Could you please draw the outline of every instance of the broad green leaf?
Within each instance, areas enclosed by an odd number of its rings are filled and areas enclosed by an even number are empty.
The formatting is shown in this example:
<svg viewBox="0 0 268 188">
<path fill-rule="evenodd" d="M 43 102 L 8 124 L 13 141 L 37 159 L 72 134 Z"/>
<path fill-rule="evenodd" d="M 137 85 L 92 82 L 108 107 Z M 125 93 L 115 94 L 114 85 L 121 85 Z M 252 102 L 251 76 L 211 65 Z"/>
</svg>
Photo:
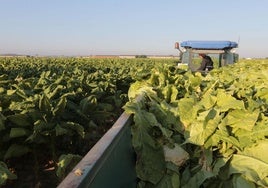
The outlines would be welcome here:
<svg viewBox="0 0 268 188">
<path fill-rule="evenodd" d="M 140 101 L 130 101 L 126 103 L 123 107 L 123 108 L 127 114 L 133 114 L 138 113 L 136 114 L 140 113 L 140 110 L 144 107 L 145 103 L 145 99 L 143 96 Z"/>
<path fill-rule="evenodd" d="M 50 100 L 56 95 L 60 95 L 60 92 L 63 90 L 64 86 L 62 85 L 53 84 L 51 85 L 46 89 L 44 91 L 45 94 L 48 98 Z"/>
<path fill-rule="evenodd" d="M 165 168 L 165 163 L 163 150 L 161 146 L 148 134 L 148 131 L 155 125 L 151 124 L 155 121 L 151 113 L 145 111 L 141 111 L 134 115 L 134 120 L 135 124 L 132 128 L 132 143 L 138 157 L 137 159 L 136 166 L 137 176 L 144 181 L 148 181 L 154 184 L 160 181 L 164 174 Z"/>
<path fill-rule="evenodd" d="M 177 98 L 178 92 L 177 88 L 175 86 L 171 85 L 169 85 L 165 86 L 162 90 L 162 92 L 163 96 L 167 102 L 175 102 Z"/>
<path fill-rule="evenodd" d="M 255 96 L 265 100 L 267 104 L 268 100 L 268 90 L 267 86 L 264 88 L 262 88 L 256 91 L 258 92 L 255 94 Z"/>
<path fill-rule="evenodd" d="M 195 104 L 195 100 L 192 98 L 182 98 L 184 99 L 180 99 L 178 103 L 178 109 L 181 122 L 184 124 L 184 127 L 188 127 L 192 121 L 196 118 L 197 113 L 195 108 L 193 108 L 194 104 Z"/>
<path fill-rule="evenodd" d="M 174 173 L 169 173 L 164 176 L 158 184 L 153 187 L 157 188 L 173 188 L 180 187 L 180 176 L 176 173 L 172 172 Z"/>
<path fill-rule="evenodd" d="M 221 110 L 223 112 L 227 111 L 231 109 L 245 109 L 244 104 L 245 103 L 241 100 L 238 100 L 233 97 L 225 92 L 224 90 L 218 89 L 220 90 L 216 90 L 218 91 L 217 98 L 217 105 Z"/>
<path fill-rule="evenodd" d="M 255 158 L 243 155 L 234 154 L 230 162 L 229 173 L 230 175 L 239 173 L 243 175 L 244 177 L 260 186 L 267 187 L 268 185 L 268 178 L 267 180 L 268 172 L 268 163 L 262 161 Z"/>
<path fill-rule="evenodd" d="M 144 123 L 145 121 L 148 125 L 149 126 L 152 128 L 154 128 L 158 127 L 161 131 L 162 135 L 166 137 L 166 138 L 170 138 L 173 132 L 168 129 L 167 129 L 160 124 L 157 120 L 155 115 L 152 113 L 144 112 Z"/>
<path fill-rule="evenodd" d="M 228 134 L 229 133 L 223 130 L 218 130 L 207 140 L 206 147 L 206 148 L 210 146 L 210 147 L 213 146 L 218 146 L 218 143 L 223 141 L 224 142 L 237 149 L 241 149 L 239 148 L 241 147 L 239 141 L 234 137 Z M 228 149 L 230 148 L 226 148 L 225 153 Z"/>
<path fill-rule="evenodd" d="M 160 146 L 156 147 L 155 146 L 153 147 L 145 142 L 147 140 L 144 140 L 144 143 L 140 152 L 138 154 L 137 152 L 138 159 L 136 162 L 136 167 L 137 177 L 144 181 L 148 181 L 154 184 L 157 184 L 161 179 L 164 175 L 166 166 L 165 165 L 164 154 L 162 149 Z"/>
<path fill-rule="evenodd" d="M 216 85 L 218 85 L 218 81 L 215 81 L 215 82 L 211 84 L 211 85 L 207 87 L 205 91 L 204 90 L 200 103 L 199 101 L 200 105 L 201 105 L 205 107 L 205 109 L 207 109 L 211 108 L 215 105 L 217 101 L 217 97 L 215 95 Z"/>
<path fill-rule="evenodd" d="M 34 123 L 33 129 L 35 132 L 42 133 L 49 130 L 53 129 L 55 125 L 55 123 L 48 123 L 42 120 L 38 120 L 35 122 Z"/>
<path fill-rule="evenodd" d="M 252 111 L 254 111 L 258 109 L 262 109 L 261 108 L 262 103 L 261 102 L 251 98 L 247 98 L 247 110 Z"/>
<path fill-rule="evenodd" d="M 201 77 L 202 79 L 202 77 L 198 76 L 196 73 L 196 76 L 191 77 L 193 76 L 189 77 L 189 81 L 190 81 L 192 87 L 194 88 L 198 88 L 200 85 L 202 81 Z"/>
<path fill-rule="evenodd" d="M 13 95 L 16 91 L 17 90 L 8 89 L 7 92 L 8 97 L 9 96 Z"/>
<path fill-rule="evenodd" d="M 134 148 L 138 149 L 142 148 L 142 145 L 145 144 L 149 145 L 150 147 L 154 147 L 158 148 L 159 147 L 156 143 L 156 142 L 149 134 L 149 130 L 152 129 L 152 124 L 150 124 L 150 121 L 148 117 L 152 114 L 142 110 L 140 111 L 134 115 L 134 119 L 135 125 L 132 126 L 132 135 L 133 133 L 132 142 Z"/>
<path fill-rule="evenodd" d="M 170 130 L 175 130 L 182 133 L 183 132 L 182 127 L 180 120 L 178 116 L 178 108 L 175 106 L 169 104 L 164 100 L 159 104 L 158 102 L 152 101 L 150 103 L 150 107 L 149 112 L 153 113 L 155 116 L 155 117 L 157 120 L 161 125 L 160 127 L 168 128 Z"/>
<path fill-rule="evenodd" d="M 216 103 L 217 101 L 217 97 L 212 95 L 210 95 L 208 96 L 203 98 L 199 103 L 201 105 L 205 107 L 205 109 L 209 109 L 213 107 Z"/>
<path fill-rule="evenodd" d="M 63 73 L 60 77 L 55 80 L 54 84 L 58 85 L 64 80 L 66 75 Z"/>
<path fill-rule="evenodd" d="M 196 173 L 197 174 L 192 175 L 192 176 L 188 182 L 184 185 L 183 184 L 182 188 L 198 188 L 202 185 L 204 181 L 215 176 L 212 172 L 202 169 L 201 170 Z"/>
<path fill-rule="evenodd" d="M 258 143 L 254 143 L 256 144 L 249 146 L 251 147 L 247 147 L 240 153 L 238 154 L 244 155 L 258 159 L 268 164 L 268 149 L 267 151 L 268 145 L 268 139 L 264 139 L 266 140 L 260 140 L 256 142 Z"/>
<path fill-rule="evenodd" d="M 22 128 L 11 128 L 10 133 L 10 138 L 14 138 L 19 137 L 27 136 L 31 133 L 30 132 L 28 129 Z"/>
<path fill-rule="evenodd" d="M 9 180 L 13 180 L 17 179 L 17 176 L 10 171 L 7 166 L 4 162 L 0 161 L 0 186 L 5 185 L 6 181 Z"/>
<path fill-rule="evenodd" d="M 68 129 L 62 128 L 58 123 L 55 128 L 56 136 L 66 135 L 70 134 L 69 133 Z"/>
<path fill-rule="evenodd" d="M 1 74 L 0 76 L 0 80 L 3 81 L 7 80 L 8 79 L 8 75 L 6 74 Z"/>
<path fill-rule="evenodd" d="M 44 94 L 42 95 L 41 96 L 39 102 L 39 108 L 41 111 L 42 112 L 48 114 L 50 114 L 52 110 L 52 106 L 50 102 L 48 97 Z"/>
<path fill-rule="evenodd" d="M 76 165 L 82 158 L 80 155 L 68 154 L 64 154 L 60 156 L 59 160 L 58 164 L 57 162 L 58 167 L 56 171 L 56 175 L 61 179 L 63 179 Z"/>
<path fill-rule="evenodd" d="M 181 176 L 181 185 L 185 185 L 190 179 L 192 176 L 191 172 L 192 174 L 192 172 L 189 165 L 186 165 L 184 169 L 182 169 Z"/>
<path fill-rule="evenodd" d="M 2 87 L 0 87 L 0 94 L 4 93 L 5 89 Z"/>
<path fill-rule="evenodd" d="M 204 145 L 206 141 L 215 131 L 218 126 L 219 122 L 221 121 L 222 117 L 215 109 L 211 109 L 198 114 L 199 115 L 197 119 L 191 125 L 189 137 L 186 142 L 189 142 L 198 145 Z"/>
<path fill-rule="evenodd" d="M 61 97 L 58 103 L 55 108 L 54 107 L 53 114 L 56 116 L 58 116 L 64 112 L 66 105 L 67 101 L 66 97 Z"/>
<path fill-rule="evenodd" d="M 77 123 L 71 122 L 60 122 L 60 126 L 65 129 L 69 129 L 68 130 L 76 132 L 78 134 L 83 138 L 85 134 L 84 129 L 85 128 L 81 125 Z"/>
<path fill-rule="evenodd" d="M 160 122 L 163 123 L 167 121 L 167 113 L 165 109 L 163 108 L 162 107 L 160 103 L 159 105 L 159 103 L 155 101 L 151 101 L 150 104 L 149 112 L 150 112 L 155 115 L 156 119 Z"/>
<path fill-rule="evenodd" d="M 161 109 L 165 112 L 165 117 L 164 119 L 160 119 L 161 117 L 156 114 L 156 117 L 161 124 L 165 127 L 167 127 L 171 130 L 174 131 L 174 130 L 183 134 L 183 131 L 184 127 L 182 126 L 182 122 L 180 120 L 178 112 L 178 108 L 179 107 L 168 104 L 164 101 L 162 101 L 160 105 Z"/>
<path fill-rule="evenodd" d="M 29 111 L 31 109 L 35 108 L 35 102 L 31 101 L 30 97 L 26 99 L 27 100 L 16 102 L 17 101 L 12 101 L 9 107 L 10 110 L 15 111 Z"/>
<path fill-rule="evenodd" d="M 232 179 L 233 187 L 238 188 L 256 188 L 256 185 L 252 182 L 248 181 L 246 178 L 241 175 L 237 174 L 234 174 Z"/>
<path fill-rule="evenodd" d="M 98 104 L 97 99 L 98 98 L 94 95 L 90 95 L 92 96 L 89 96 L 85 98 L 80 101 L 79 107 L 83 113 L 87 114 L 88 113 L 95 110 Z"/>
<path fill-rule="evenodd" d="M 212 171 L 213 171 L 214 174 L 218 175 L 221 169 L 221 168 L 225 166 L 229 158 L 224 159 L 219 157 L 215 160 L 213 167 Z"/>
<path fill-rule="evenodd" d="M 27 99 L 28 97 L 26 93 L 23 89 L 21 89 L 17 86 L 16 85 L 17 89 L 16 90 L 16 94 L 20 97 L 24 99 Z M 14 85 L 13 84 L 13 86 L 14 86 Z"/>
<path fill-rule="evenodd" d="M 171 86 L 171 92 L 170 101 L 171 103 L 177 101 L 179 91 L 178 90 L 175 86 Z"/>
<path fill-rule="evenodd" d="M 8 149 L 5 154 L 4 157 L 5 160 L 10 158 L 19 157 L 20 157 L 25 154 L 29 152 L 30 152 L 30 151 L 29 147 L 22 145 L 16 144 L 12 144 Z"/>
<path fill-rule="evenodd" d="M 106 112 L 112 112 L 114 109 L 113 105 L 108 103 L 98 103 L 97 108 L 98 110 L 102 110 Z"/>
<path fill-rule="evenodd" d="M 14 114 L 16 115 L 11 115 L 7 116 L 7 119 L 13 123 L 14 124 L 18 126 L 25 127 L 31 126 L 32 124 L 30 120 L 28 115 L 26 114 Z"/>
<path fill-rule="evenodd" d="M 148 95 L 155 94 L 155 91 L 152 90 L 154 89 L 145 82 L 135 82 L 133 85 L 132 83 L 129 89 L 128 94 L 129 99 L 134 99 L 139 95 L 143 95 L 145 93 Z"/>
<path fill-rule="evenodd" d="M 0 131 L 4 130 L 5 128 L 5 122 L 6 118 L 0 111 Z"/>
<path fill-rule="evenodd" d="M 239 129 L 236 131 L 234 133 L 238 139 L 242 148 L 249 146 L 256 143 L 258 140 L 262 140 L 267 138 L 268 136 L 268 128 L 267 124 L 264 123 L 264 121 L 260 122 L 258 122 L 257 121 L 256 126 L 254 126 L 252 130 Z"/>
<path fill-rule="evenodd" d="M 172 188 L 176 187 L 180 185 L 180 178 L 181 178 L 177 173 L 173 173 L 171 176 L 171 182 Z"/>
<path fill-rule="evenodd" d="M 236 110 L 230 111 L 226 117 L 225 118 L 226 124 L 234 128 L 234 129 L 241 128 L 239 129 L 244 129 L 250 131 L 252 130 L 259 116 L 259 110 L 251 111 L 249 111 L 237 109 Z"/>
<path fill-rule="evenodd" d="M 48 140 L 47 141 L 47 136 L 42 135 L 42 134 L 37 132 L 33 132 L 25 141 L 27 142 L 25 143 L 36 144 L 47 144 Z"/>
</svg>

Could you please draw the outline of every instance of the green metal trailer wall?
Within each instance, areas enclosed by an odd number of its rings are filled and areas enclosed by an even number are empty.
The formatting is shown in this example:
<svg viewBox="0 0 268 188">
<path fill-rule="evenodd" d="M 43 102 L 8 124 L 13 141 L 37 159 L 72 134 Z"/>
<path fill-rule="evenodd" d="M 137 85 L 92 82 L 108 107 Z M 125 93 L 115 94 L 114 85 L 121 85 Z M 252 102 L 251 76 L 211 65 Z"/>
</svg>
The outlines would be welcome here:
<svg viewBox="0 0 268 188">
<path fill-rule="evenodd" d="M 77 187 L 82 188 L 132 188 L 136 187 L 137 181 L 136 182 L 135 163 L 135 155 L 134 151 L 132 147 L 131 138 L 131 132 L 130 125 L 132 122 L 132 116 L 125 113 L 123 113 L 120 117 L 110 129 L 75 167 L 61 183 L 57 188 L 73 188 Z"/>
</svg>

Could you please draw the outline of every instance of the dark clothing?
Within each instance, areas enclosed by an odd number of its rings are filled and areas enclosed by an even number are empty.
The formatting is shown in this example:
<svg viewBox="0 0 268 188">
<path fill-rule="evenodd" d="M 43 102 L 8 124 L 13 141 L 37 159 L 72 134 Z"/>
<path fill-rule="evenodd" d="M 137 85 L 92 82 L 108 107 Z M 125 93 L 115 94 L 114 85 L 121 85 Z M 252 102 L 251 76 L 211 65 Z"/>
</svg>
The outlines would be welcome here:
<svg viewBox="0 0 268 188">
<path fill-rule="evenodd" d="M 201 65 L 198 69 L 199 71 L 203 71 L 208 70 L 209 71 L 213 69 L 213 63 L 212 59 L 208 56 L 204 56 L 203 58 L 202 56 L 202 60 Z"/>
</svg>

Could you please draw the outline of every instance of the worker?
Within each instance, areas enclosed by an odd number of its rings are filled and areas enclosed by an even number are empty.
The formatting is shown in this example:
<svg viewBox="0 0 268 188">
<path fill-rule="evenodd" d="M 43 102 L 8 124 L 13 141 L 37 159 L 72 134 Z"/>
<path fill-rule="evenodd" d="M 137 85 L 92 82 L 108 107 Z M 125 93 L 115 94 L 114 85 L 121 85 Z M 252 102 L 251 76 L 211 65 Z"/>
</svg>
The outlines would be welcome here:
<svg viewBox="0 0 268 188">
<path fill-rule="evenodd" d="M 200 67 L 196 70 L 199 71 L 209 71 L 213 69 L 213 62 L 210 56 L 209 56 L 205 54 L 200 53 L 199 55 L 202 59 Z"/>
</svg>

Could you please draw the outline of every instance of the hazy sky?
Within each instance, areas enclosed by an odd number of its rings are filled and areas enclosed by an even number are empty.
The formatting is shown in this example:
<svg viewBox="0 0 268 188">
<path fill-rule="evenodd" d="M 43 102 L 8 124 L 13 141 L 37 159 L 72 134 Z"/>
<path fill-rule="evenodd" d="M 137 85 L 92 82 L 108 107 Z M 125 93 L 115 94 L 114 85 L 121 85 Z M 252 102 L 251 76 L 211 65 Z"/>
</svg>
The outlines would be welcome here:
<svg viewBox="0 0 268 188">
<path fill-rule="evenodd" d="M 0 54 L 7 53 L 14 53 L 34 55 L 91 55 L 104 54 L 159 55 L 178 55 L 177 50 L 173 49 L 175 41 L 194 40 L 229 40 L 239 42 L 239 47 L 237 50 L 241 57 L 268 57 L 268 0 L 181 0 L 0 0 Z"/>
</svg>

